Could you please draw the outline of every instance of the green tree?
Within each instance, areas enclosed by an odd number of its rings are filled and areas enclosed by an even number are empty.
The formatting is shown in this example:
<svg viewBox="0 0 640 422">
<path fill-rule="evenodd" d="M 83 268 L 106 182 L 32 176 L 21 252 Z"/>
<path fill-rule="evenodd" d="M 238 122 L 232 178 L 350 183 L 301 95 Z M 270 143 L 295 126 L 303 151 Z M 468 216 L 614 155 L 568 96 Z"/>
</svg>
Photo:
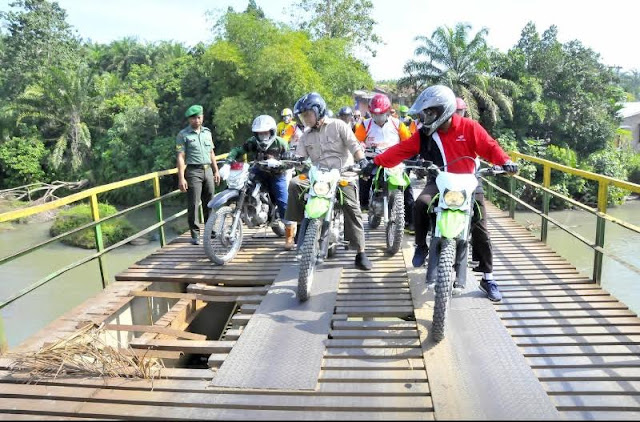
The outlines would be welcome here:
<svg viewBox="0 0 640 422">
<path fill-rule="evenodd" d="M 44 0 L 17 0 L 9 5 L 18 11 L 0 12 L 0 22 L 7 28 L 8 34 L 4 41 L 4 55 L 0 72 L 0 81 L 5 81 L 0 87 L 5 97 L 13 98 L 22 92 L 25 87 L 35 82 L 51 67 L 65 67 L 71 63 L 77 62 L 80 52 L 80 44 L 77 38 L 66 21 L 66 13 L 57 3 Z"/>
<path fill-rule="evenodd" d="M 291 14 L 297 27 L 310 33 L 315 39 L 326 38 L 330 39 L 341 38 L 347 41 L 349 47 L 363 47 L 375 57 L 377 45 L 382 44 L 382 39 L 373 31 L 377 22 L 370 16 L 374 6 L 371 0 L 302 0 L 291 8 Z"/>
<path fill-rule="evenodd" d="M 0 186 L 10 187 L 14 187 L 41 181 L 45 181 L 45 174 L 41 165 L 42 160 L 46 155 L 46 150 L 44 144 L 41 140 L 34 136 L 29 138 L 15 137 L 6 142 L 0 144 Z"/>
<path fill-rule="evenodd" d="M 625 91 L 629 96 L 628 101 L 640 101 L 640 72 L 638 69 L 634 69 L 628 72 L 622 72 L 618 74 L 621 80 L 621 85 Z"/>
<path fill-rule="evenodd" d="M 213 119 L 216 125 L 216 144 L 218 149 L 224 151 L 230 146 L 243 142 L 250 133 L 250 124 L 257 114 L 268 114 L 274 116 L 284 107 L 292 108 L 296 100 L 305 92 L 318 91 L 324 96 L 330 107 L 336 109 L 345 104 L 352 102 L 351 95 L 354 89 L 374 84 L 365 65 L 350 54 L 348 44 L 344 39 L 326 39 L 312 40 L 306 32 L 294 30 L 250 13 L 237 13 L 229 11 L 218 21 L 216 41 L 202 54 L 202 60 L 184 80 L 188 83 L 195 81 L 206 81 L 206 86 L 202 86 L 200 99 L 207 110 L 213 111 Z M 192 95 L 196 101 L 198 92 L 183 90 L 185 101 Z"/>
<path fill-rule="evenodd" d="M 55 68 L 48 69 L 48 73 L 44 74 L 39 83 L 30 86 L 17 99 L 14 107 L 18 114 L 18 123 L 27 120 L 37 122 L 48 147 L 51 147 L 50 163 L 54 170 L 60 170 L 64 163 L 69 163 L 70 171 L 77 172 L 87 160 L 91 145 L 91 135 L 85 120 L 92 110 L 93 104 L 90 97 L 91 77 L 89 69 L 85 65 L 80 65 L 74 70 Z"/>
<path fill-rule="evenodd" d="M 501 115 L 510 120 L 513 115 L 512 95 L 516 93 L 517 86 L 511 81 L 496 76 L 490 72 L 490 62 L 491 52 L 486 43 L 487 28 L 483 28 L 470 38 L 471 25 L 460 23 L 453 28 L 443 26 L 436 29 L 430 37 L 419 36 L 414 39 L 421 43 L 415 50 L 416 59 L 409 60 L 404 67 L 406 75 L 399 82 L 400 86 L 424 87 L 435 84 L 442 84 L 451 87 L 457 95 L 463 98 L 468 106 L 468 113 L 472 118 L 479 119 L 487 126 L 493 126 Z"/>
<path fill-rule="evenodd" d="M 504 125 L 514 130 L 521 139 L 528 138 L 549 139 L 552 144 L 574 150 L 582 158 L 605 147 L 607 141 L 614 137 L 620 119 L 615 115 L 624 96 L 614 70 L 600 63 L 598 54 L 575 40 L 562 45 L 557 39 L 557 28 L 553 25 L 540 36 L 532 22 L 525 26 L 518 44 L 495 66 L 497 74 L 518 84 L 523 95 L 515 101 L 514 121 Z"/>
</svg>

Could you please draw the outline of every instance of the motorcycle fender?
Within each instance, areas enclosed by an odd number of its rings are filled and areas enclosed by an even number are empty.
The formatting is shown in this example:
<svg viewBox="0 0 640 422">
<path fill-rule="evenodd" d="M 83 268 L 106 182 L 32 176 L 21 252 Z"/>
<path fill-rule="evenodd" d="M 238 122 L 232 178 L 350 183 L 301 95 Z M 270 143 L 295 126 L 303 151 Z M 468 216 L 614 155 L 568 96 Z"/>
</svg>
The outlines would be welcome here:
<svg viewBox="0 0 640 422">
<path fill-rule="evenodd" d="M 404 188 L 410 185 L 410 178 L 403 172 L 399 174 L 388 174 L 388 183 L 391 189 L 390 190 L 398 188 Z"/>
<path fill-rule="evenodd" d="M 217 209 L 221 207 L 231 200 L 236 199 L 239 195 L 239 191 L 234 189 L 227 189 L 215 195 L 211 201 L 207 205 L 208 208 L 213 209 Z"/>
<path fill-rule="evenodd" d="M 456 237 L 464 230 L 467 220 L 467 216 L 465 212 L 457 210 L 444 209 L 437 220 L 438 228 L 443 237 L 451 239 Z"/>
<path fill-rule="evenodd" d="M 326 214 L 329 209 L 330 205 L 330 200 L 325 198 L 317 197 L 311 197 L 308 201 L 305 207 L 306 213 L 309 219 L 319 218 Z"/>
</svg>

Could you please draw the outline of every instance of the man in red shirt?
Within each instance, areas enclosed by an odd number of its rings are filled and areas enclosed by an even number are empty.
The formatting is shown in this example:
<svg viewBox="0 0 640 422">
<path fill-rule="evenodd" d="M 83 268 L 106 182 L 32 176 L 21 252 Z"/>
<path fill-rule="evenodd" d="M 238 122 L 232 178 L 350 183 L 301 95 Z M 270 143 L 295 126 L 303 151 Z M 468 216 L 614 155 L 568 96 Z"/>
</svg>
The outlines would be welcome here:
<svg viewBox="0 0 640 422">
<path fill-rule="evenodd" d="M 445 170 L 454 173 L 474 173 L 476 163 L 468 158 L 456 161 L 459 157 L 468 156 L 475 158 L 479 156 L 495 164 L 501 165 L 509 173 L 517 173 L 518 167 L 479 123 L 456 114 L 456 97 L 451 89 L 442 85 L 434 85 L 423 91 L 410 109 L 409 114 L 417 114 L 423 126 L 407 140 L 396 145 L 374 158 L 374 165 L 392 167 L 417 154 L 439 166 L 446 166 Z M 481 213 L 474 213 L 472 228 L 472 241 L 473 255 L 479 257 L 479 265 L 476 270 L 484 273 L 480 286 L 491 301 L 501 301 L 501 295 L 492 273 L 492 248 L 485 220 L 484 197 L 481 184 L 475 195 Z M 416 200 L 414 208 L 414 217 L 416 248 L 412 262 L 415 267 L 423 266 L 428 253 L 426 238 L 430 225 L 430 219 L 427 211 L 432 198 L 438 191 L 435 180 L 428 180 L 427 184 Z"/>
</svg>

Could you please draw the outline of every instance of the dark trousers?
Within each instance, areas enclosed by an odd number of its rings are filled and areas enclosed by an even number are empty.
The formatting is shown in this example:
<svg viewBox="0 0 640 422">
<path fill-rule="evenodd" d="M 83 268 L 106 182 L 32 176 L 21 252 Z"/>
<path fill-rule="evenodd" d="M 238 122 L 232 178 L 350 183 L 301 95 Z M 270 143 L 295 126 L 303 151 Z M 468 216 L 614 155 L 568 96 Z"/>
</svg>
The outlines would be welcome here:
<svg viewBox="0 0 640 422">
<path fill-rule="evenodd" d="M 486 214 L 484 202 L 484 193 L 476 191 L 475 199 L 476 206 L 471 225 L 472 245 L 472 253 L 473 259 L 479 261 L 478 271 L 488 273 L 492 272 L 492 247 L 485 217 Z M 437 185 L 433 182 L 427 184 L 416 200 L 414 208 L 415 238 L 416 245 L 422 246 L 426 245 L 426 237 L 431 227 L 433 216 L 428 214 L 428 209 L 432 199 L 438 192 Z"/>
<path fill-rule="evenodd" d="M 215 192 L 215 187 L 213 177 L 213 173 L 211 167 L 204 168 L 201 166 L 188 165 L 185 171 L 185 176 L 188 186 L 187 194 L 188 202 L 188 221 L 190 232 L 192 238 L 197 238 L 199 234 L 199 227 L 196 223 L 196 213 L 201 200 L 203 204 L 203 213 L 205 222 L 208 218 L 210 209 L 207 206 L 213 197 Z"/>
<path fill-rule="evenodd" d="M 368 207 L 369 201 L 370 190 L 378 167 L 375 167 L 371 176 L 367 180 L 360 178 L 358 182 L 359 184 L 359 196 L 361 207 Z M 411 186 L 410 185 L 405 188 L 404 193 L 405 221 L 406 225 L 412 224 L 414 219 L 414 199 Z M 405 171 L 409 174 L 409 170 Z"/>
</svg>

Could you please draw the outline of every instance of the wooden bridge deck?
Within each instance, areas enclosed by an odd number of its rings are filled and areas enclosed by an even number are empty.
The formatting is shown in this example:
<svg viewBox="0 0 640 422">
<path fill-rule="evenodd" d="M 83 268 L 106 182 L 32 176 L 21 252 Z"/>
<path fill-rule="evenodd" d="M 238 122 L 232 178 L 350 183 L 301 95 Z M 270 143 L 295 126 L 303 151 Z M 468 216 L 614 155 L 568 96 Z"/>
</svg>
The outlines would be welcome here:
<svg viewBox="0 0 640 422">
<path fill-rule="evenodd" d="M 446 407 L 462 407 L 462 397 L 446 397 L 447 380 L 438 379 L 437 362 L 433 362 L 434 350 L 456 346 L 446 341 L 435 347 L 428 338 L 429 323 L 419 316 L 431 313 L 430 296 L 421 295 L 424 270 L 407 269 L 412 248 L 408 242 L 405 252 L 389 258 L 383 254 L 384 231 L 368 232 L 367 247 L 375 269 L 369 273 L 354 269 L 352 251 L 342 251 L 328 264 L 344 266 L 316 390 L 248 390 L 210 386 L 215 370 L 221 366 L 282 267 L 293 259 L 293 252 L 283 252 L 281 238 L 246 236 L 245 245 L 235 260 L 225 267 L 211 266 L 200 247 L 192 246 L 183 237 L 139 262 L 117 276 L 117 281 L 96 297 L 74 309 L 15 349 L 17 353 L 36 350 L 43 344 L 72 333 L 84 322 L 109 322 L 113 331 L 139 330 L 144 333 L 131 342 L 132 347 L 145 349 L 153 344 L 153 355 L 173 360 L 181 353 L 208 354 L 211 369 L 167 368 L 153 381 L 116 378 L 87 378 L 57 377 L 26 385 L 28 374 L 9 371 L 10 359 L 0 360 L 0 418 L 228 419 L 445 419 L 456 412 L 447 412 Z M 497 209 L 488 208 L 494 249 L 495 273 L 505 297 L 501 303 L 493 305 L 493 314 L 521 359 L 525 360 L 534 379 L 558 417 L 568 419 L 639 419 L 640 318 Z M 116 325 L 109 318 L 137 298 L 149 296 L 171 298 L 175 303 L 151 328 Z M 220 339 L 205 339 L 191 333 L 180 334 L 209 303 L 235 304 Z M 182 292 L 160 291 L 159 285 L 184 285 Z M 489 413 L 470 409 L 467 418 L 482 418 Z M 517 389 L 515 374 L 499 373 Z M 415 312 L 417 321 L 402 320 Z"/>
</svg>

